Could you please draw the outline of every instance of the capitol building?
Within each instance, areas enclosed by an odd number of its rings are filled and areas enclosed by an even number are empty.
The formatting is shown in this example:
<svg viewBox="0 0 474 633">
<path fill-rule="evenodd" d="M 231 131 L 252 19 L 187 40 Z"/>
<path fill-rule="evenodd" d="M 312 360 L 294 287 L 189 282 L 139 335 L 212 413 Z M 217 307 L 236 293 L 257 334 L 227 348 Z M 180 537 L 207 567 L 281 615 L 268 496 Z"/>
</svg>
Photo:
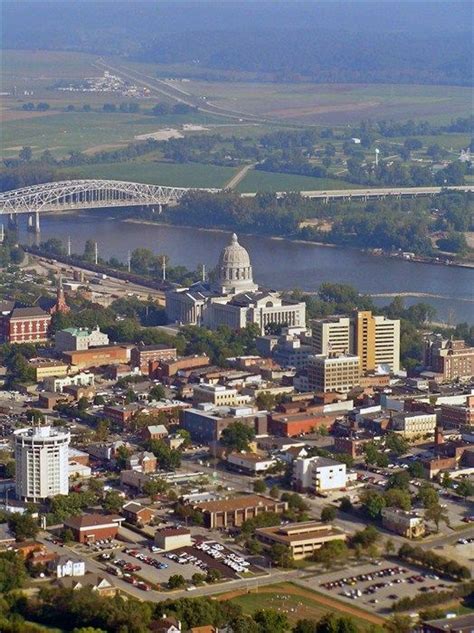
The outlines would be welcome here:
<svg viewBox="0 0 474 633">
<path fill-rule="evenodd" d="M 234 232 L 229 243 L 222 251 L 211 282 L 198 282 L 189 287 L 173 289 L 166 293 L 166 311 L 170 321 L 179 324 L 203 325 L 214 330 L 222 325 L 235 329 L 240 329 L 250 324 L 258 324 L 263 335 L 269 324 L 305 328 L 305 303 L 282 299 L 280 293 L 260 288 L 254 283 L 251 262 L 248 252 L 238 241 L 237 236 Z"/>
</svg>

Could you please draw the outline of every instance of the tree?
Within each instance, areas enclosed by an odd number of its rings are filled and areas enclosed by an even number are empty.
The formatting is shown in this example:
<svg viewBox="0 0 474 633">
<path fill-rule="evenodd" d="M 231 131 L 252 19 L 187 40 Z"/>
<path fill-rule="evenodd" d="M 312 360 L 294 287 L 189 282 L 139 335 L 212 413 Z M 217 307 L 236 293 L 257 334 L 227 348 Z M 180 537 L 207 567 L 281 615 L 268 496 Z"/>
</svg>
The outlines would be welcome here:
<svg viewBox="0 0 474 633">
<path fill-rule="evenodd" d="M 146 481 L 143 486 L 143 492 L 154 502 L 160 493 L 166 492 L 168 485 L 165 480 L 161 479 L 152 479 Z"/>
<path fill-rule="evenodd" d="M 280 494 L 279 488 L 275 485 L 273 485 L 270 489 L 269 493 L 272 498 L 277 499 L 279 498 Z"/>
<path fill-rule="evenodd" d="M 398 434 L 394 433 L 389 433 L 385 439 L 385 446 L 398 455 L 402 455 L 408 451 L 409 445 L 407 441 L 402 437 Z"/>
<path fill-rule="evenodd" d="M 19 159 L 24 162 L 30 162 L 32 159 L 33 154 L 32 153 L 32 148 L 28 146 L 24 146 L 19 152 Z"/>
<path fill-rule="evenodd" d="M 425 474 L 425 472 L 422 463 L 418 461 L 413 461 L 409 466 L 408 471 L 413 478 L 423 478 Z"/>
<path fill-rule="evenodd" d="M 394 473 L 389 477 L 387 484 L 387 489 L 394 489 L 409 490 L 410 482 L 410 475 L 405 470 L 401 470 Z"/>
<path fill-rule="evenodd" d="M 210 568 L 207 573 L 206 576 L 206 582 L 210 583 L 214 583 L 219 581 L 221 579 L 222 575 L 222 574 L 218 569 Z"/>
<path fill-rule="evenodd" d="M 471 496 L 474 495 L 474 484 L 468 480 L 464 479 L 459 482 L 457 488 L 456 487 L 456 492 L 463 497 L 466 498 Z"/>
<path fill-rule="evenodd" d="M 300 619 L 292 629 L 292 633 L 314 633 L 316 624 L 314 620 L 304 619 Z"/>
<path fill-rule="evenodd" d="M 352 536 L 351 540 L 351 544 L 354 546 L 359 545 L 364 548 L 366 548 L 372 545 L 377 543 L 380 538 L 380 534 L 377 529 L 373 526 L 367 526 L 362 530 L 358 531 Z"/>
<path fill-rule="evenodd" d="M 255 555 L 261 554 L 263 550 L 263 546 L 262 545 L 258 540 L 254 539 L 248 539 L 245 544 L 246 549 L 248 550 L 250 554 Z"/>
<path fill-rule="evenodd" d="M 393 488 L 386 491 L 384 496 L 386 505 L 388 507 L 395 507 L 407 511 L 411 509 L 411 496 L 409 491 L 398 488 Z"/>
<path fill-rule="evenodd" d="M 94 434 L 97 441 L 105 441 L 109 434 L 109 428 L 110 424 L 108 420 L 102 419 L 98 421 Z"/>
<path fill-rule="evenodd" d="M 414 630 L 413 627 L 412 621 L 410 616 L 394 614 L 385 624 L 384 627 L 387 633 L 410 633 Z"/>
<path fill-rule="evenodd" d="M 150 440 L 149 444 L 149 449 L 153 452 L 157 459 L 159 468 L 163 470 L 174 470 L 180 466 L 181 462 L 181 453 L 175 449 L 171 449 L 161 440 Z"/>
<path fill-rule="evenodd" d="M 0 552 L 0 593 L 6 593 L 12 590 L 21 588 L 25 583 L 27 576 L 24 559 L 22 555 L 13 551 L 8 551 L 6 552 Z"/>
<path fill-rule="evenodd" d="M 222 431 L 221 440 L 222 444 L 231 450 L 240 452 L 241 451 L 248 451 L 250 442 L 254 440 L 255 436 L 255 432 L 253 428 L 244 424 L 244 423 L 237 421 L 232 423 Z"/>
<path fill-rule="evenodd" d="M 21 541 L 35 538 L 39 530 L 38 522 L 28 513 L 23 514 L 15 513 L 9 517 L 8 522 L 9 527 L 15 535 L 17 541 Z"/>
<path fill-rule="evenodd" d="M 195 585 L 201 585 L 206 581 L 206 577 L 204 574 L 198 573 L 194 573 L 191 578 L 192 583 Z"/>
<path fill-rule="evenodd" d="M 343 512 L 350 512 L 353 510 L 353 506 L 352 502 L 350 498 L 346 496 L 341 499 L 340 504 L 340 510 Z"/>
<path fill-rule="evenodd" d="M 286 614 L 278 612 L 272 609 L 258 610 L 254 615 L 254 620 L 258 624 L 260 633 L 287 633 L 289 629 L 289 622 Z"/>
<path fill-rule="evenodd" d="M 437 491 L 431 484 L 425 483 L 420 488 L 417 496 L 419 500 L 423 505 L 425 509 L 435 505 L 439 505 L 439 495 Z"/>
<path fill-rule="evenodd" d="M 276 403 L 276 399 L 274 395 L 269 392 L 262 392 L 257 395 L 255 402 L 258 409 L 261 410 L 272 411 L 274 408 Z"/>
<path fill-rule="evenodd" d="M 156 385 L 154 385 L 149 391 L 149 400 L 157 400 L 155 401 L 163 400 L 166 396 L 166 392 L 164 387 L 160 384 Z"/>
<path fill-rule="evenodd" d="M 169 577 L 168 582 L 168 587 L 171 589 L 177 589 L 182 588 L 186 585 L 186 581 L 184 577 L 180 574 L 174 574 Z"/>
<path fill-rule="evenodd" d="M 286 568 L 290 568 L 294 566 L 294 561 L 291 552 L 290 548 L 283 544 L 276 543 L 271 546 L 269 552 L 270 556 L 273 562 L 278 566 Z"/>
<path fill-rule="evenodd" d="M 254 493 L 255 492 L 260 494 L 263 493 L 268 489 L 264 480 L 259 479 L 259 480 L 254 481 L 253 486 Z"/>
<path fill-rule="evenodd" d="M 335 540 L 324 543 L 312 556 L 312 560 L 321 563 L 327 567 L 341 560 L 346 560 L 349 554 L 349 550 L 346 544 L 343 540 Z"/>
<path fill-rule="evenodd" d="M 335 507 L 331 506 L 326 506 L 322 509 L 321 514 L 321 521 L 325 523 L 328 523 L 335 520 L 337 513 L 337 511 Z"/>
<path fill-rule="evenodd" d="M 384 507 L 386 507 L 386 502 L 384 496 L 380 493 L 372 490 L 368 490 L 361 493 L 360 498 L 362 503 L 362 507 L 364 511 L 370 518 L 375 519 L 379 518 Z"/>
<path fill-rule="evenodd" d="M 104 510 L 111 514 L 115 514 L 119 513 L 124 503 L 123 498 L 119 492 L 115 490 L 111 490 L 106 493 L 103 504 Z"/>
<path fill-rule="evenodd" d="M 425 519 L 434 523 L 436 528 L 436 532 L 439 532 L 439 525 L 442 521 L 447 525 L 449 525 L 449 516 L 444 508 L 438 503 L 430 506 L 425 510 Z"/>
<path fill-rule="evenodd" d="M 322 617 L 316 624 L 315 633 L 358 633 L 358 628 L 351 618 L 346 616 L 338 616 L 333 613 L 329 613 Z"/>
<path fill-rule="evenodd" d="M 393 540 L 391 539 L 387 539 L 385 543 L 385 551 L 388 556 L 392 555 L 395 551 L 395 544 Z"/>
</svg>

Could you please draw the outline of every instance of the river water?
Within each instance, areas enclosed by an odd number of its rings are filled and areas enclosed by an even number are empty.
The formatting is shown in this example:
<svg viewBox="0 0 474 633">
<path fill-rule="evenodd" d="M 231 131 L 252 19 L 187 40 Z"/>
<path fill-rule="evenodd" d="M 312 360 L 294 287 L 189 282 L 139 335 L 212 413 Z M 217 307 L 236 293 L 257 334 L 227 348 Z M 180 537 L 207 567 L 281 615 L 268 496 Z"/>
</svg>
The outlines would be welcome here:
<svg viewBox="0 0 474 633">
<path fill-rule="evenodd" d="M 293 241 L 243 235 L 238 239 L 248 250 L 251 258 L 255 281 L 265 287 L 277 289 L 298 288 L 313 292 L 324 281 L 347 283 L 364 293 L 408 293 L 406 304 L 422 301 L 432 304 L 437 310 L 436 320 L 453 323 L 464 321 L 474 322 L 474 271 L 464 268 L 406 262 L 402 260 L 378 257 L 350 249 L 328 247 Z M 141 246 L 169 256 L 171 265 L 182 265 L 194 270 L 198 264 L 205 264 L 208 270 L 216 265 L 220 251 L 229 239 L 229 233 L 220 231 L 198 230 L 186 227 L 142 224 L 85 214 L 81 216 L 47 216 L 42 218 L 41 241 L 53 236 L 62 239 L 64 243 L 71 237 L 72 252 L 82 253 L 86 239 L 97 239 L 100 256 L 107 259 L 113 256 L 125 262 L 129 251 Z M 381 306 L 392 298 L 373 298 Z M 417 296 L 419 293 L 437 295 L 437 297 Z"/>
</svg>

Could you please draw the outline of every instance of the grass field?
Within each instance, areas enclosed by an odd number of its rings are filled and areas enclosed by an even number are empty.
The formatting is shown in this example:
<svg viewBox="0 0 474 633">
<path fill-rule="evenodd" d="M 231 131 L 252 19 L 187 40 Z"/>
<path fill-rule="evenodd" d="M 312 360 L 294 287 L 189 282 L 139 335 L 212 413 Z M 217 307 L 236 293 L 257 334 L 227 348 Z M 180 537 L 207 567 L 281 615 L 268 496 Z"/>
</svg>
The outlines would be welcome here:
<svg viewBox="0 0 474 633">
<path fill-rule="evenodd" d="M 238 192 L 246 192 L 263 191 L 267 192 L 286 191 L 297 191 L 326 190 L 352 188 L 359 188 L 359 186 L 344 181 L 327 178 L 315 178 L 304 176 L 280 173 L 273 173 L 256 170 L 250 170 L 237 187 Z"/>
<path fill-rule="evenodd" d="M 1 145 L 6 156 L 16 155 L 23 145 L 30 145 L 35 153 L 47 148 L 60 157 L 72 150 L 83 150 L 92 148 L 105 149 L 109 146 L 133 141 L 135 136 L 158 131 L 164 128 L 182 125 L 186 123 L 205 124 L 212 120 L 212 116 L 196 113 L 184 115 L 170 115 L 155 117 L 137 114 L 91 112 L 87 113 L 77 112 L 60 113 L 58 112 L 39 117 L 17 120 L 4 121 L 1 133 Z"/>
<path fill-rule="evenodd" d="M 110 179 L 183 187 L 212 187 L 221 188 L 231 179 L 238 169 L 234 168 L 200 164 L 196 163 L 178 164 L 163 162 L 130 162 L 128 163 L 108 163 L 93 165 L 86 165 L 65 170 L 65 173 L 70 173 L 79 178 L 99 178 Z"/>
<path fill-rule="evenodd" d="M 429 136 L 423 136 L 409 137 L 419 139 L 425 148 L 431 145 L 438 145 L 448 150 L 453 150 L 458 151 L 468 146 L 472 138 L 470 134 L 456 133 L 451 134 L 444 134 Z M 393 138 L 388 138 L 382 140 L 385 142 L 403 144 L 406 139 L 401 137 L 395 137 Z"/>
<path fill-rule="evenodd" d="M 350 605 L 346 605 L 333 599 L 328 604 L 324 596 L 298 586 L 292 583 L 287 582 L 265 587 L 248 593 L 241 593 L 237 592 L 218 596 L 218 600 L 228 600 L 241 606 L 244 612 L 250 615 L 260 609 L 273 609 L 286 613 L 290 623 L 294 624 L 297 620 L 306 618 L 314 620 L 318 620 L 324 615 L 329 612 L 341 615 L 350 615 L 362 630 L 369 630 L 373 624 L 382 623 L 382 618 L 368 614 L 366 620 L 365 612 Z"/>
<path fill-rule="evenodd" d="M 471 92 L 469 87 L 416 85 L 358 84 L 288 84 L 229 82 L 207 82 L 193 80 L 184 84 L 186 91 L 205 97 L 214 104 L 280 120 L 290 123 L 344 124 L 369 118 L 374 119 L 427 119 L 439 121 L 447 121 L 454 117 L 468 115 L 471 110 Z M 173 84 L 182 87 L 182 82 Z"/>
</svg>

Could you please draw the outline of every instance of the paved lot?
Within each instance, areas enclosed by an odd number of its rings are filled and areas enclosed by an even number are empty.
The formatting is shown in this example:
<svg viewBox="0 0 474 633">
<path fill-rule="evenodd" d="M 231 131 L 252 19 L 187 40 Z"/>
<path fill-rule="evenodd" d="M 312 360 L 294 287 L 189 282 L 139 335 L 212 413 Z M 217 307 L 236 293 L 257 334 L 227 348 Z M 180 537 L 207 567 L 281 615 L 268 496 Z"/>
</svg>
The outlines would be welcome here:
<svg viewBox="0 0 474 633">
<path fill-rule="evenodd" d="M 429 589 L 434 590 L 444 590 L 456 584 L 446 579 L 436 579 L 418 568 L 405 564 L 398 564 L 391 561 L 383 560 L 380 565 L 355 565 L 349 568 L 325 574 L 312 578 L 298 580 L 298 584 L 303 584 L 322 593 L 369 610 L 383 614 L 390 612 L 392 603 L 404 597 L 412 597 Z M 328 583 L 334 583 L 339 581 L 341 586 L 328 587 Z M 355 577 L 365 576 L 365 579 Z M 346 583 L 340 582 L 346 578 Z M 386 570 L 392 569 L 391 574 Z M 394 571 L 398 566 L 398 570 Z"/>
</svg>

